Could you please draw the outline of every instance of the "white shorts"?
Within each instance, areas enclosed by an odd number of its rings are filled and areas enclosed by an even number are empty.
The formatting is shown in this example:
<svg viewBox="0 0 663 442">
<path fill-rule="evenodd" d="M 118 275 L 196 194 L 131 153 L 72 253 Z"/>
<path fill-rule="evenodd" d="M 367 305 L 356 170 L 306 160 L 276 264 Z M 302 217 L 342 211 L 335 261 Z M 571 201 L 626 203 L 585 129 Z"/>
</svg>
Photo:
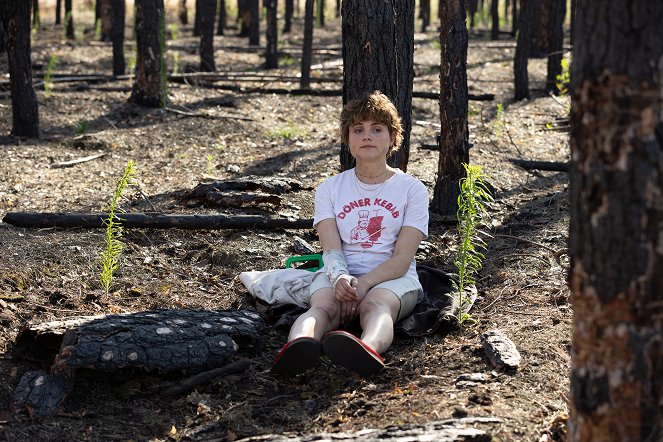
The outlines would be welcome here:
<svg viewBox="0 0 663 442">
<path fill-rule="evenodd" d="M 380 288 L 390 290 L 400 301 L 400 310 L 397 319 L 397 321 L 403 318 L 411 313 L 418 302 L 423 299 L 423 289 L 418 279 L 406 276 L 382 282 L 372 288 Z M 315 273 L 310 286 L 310 295 L 323 288 L 333 288 L 325 272 L 325 268 L 323 267 Z"/>
</svg>

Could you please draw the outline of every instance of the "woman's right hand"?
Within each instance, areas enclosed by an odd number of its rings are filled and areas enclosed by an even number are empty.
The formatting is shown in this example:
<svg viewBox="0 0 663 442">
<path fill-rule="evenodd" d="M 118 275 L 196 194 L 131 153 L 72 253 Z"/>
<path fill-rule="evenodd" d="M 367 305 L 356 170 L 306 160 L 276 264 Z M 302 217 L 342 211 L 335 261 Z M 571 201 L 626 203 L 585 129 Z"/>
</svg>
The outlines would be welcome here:
<svg viewBox="0 0 663 442">
<path fill-rule="evenodd" d="M 334 295 L 336 299 L 342 302 L 355 302 L 359 301 L 356 288 L 357 280 L 356 278 L 350 275 L 341 275 L 337 280 L 334 286 Z"/>
</svg>

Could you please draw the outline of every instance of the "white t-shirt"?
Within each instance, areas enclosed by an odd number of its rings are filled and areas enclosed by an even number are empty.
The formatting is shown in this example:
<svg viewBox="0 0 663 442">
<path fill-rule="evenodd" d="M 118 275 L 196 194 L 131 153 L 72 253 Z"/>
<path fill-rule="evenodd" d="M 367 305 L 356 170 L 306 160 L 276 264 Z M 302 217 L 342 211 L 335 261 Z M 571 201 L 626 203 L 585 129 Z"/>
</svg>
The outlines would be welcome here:
<svg viewBox="0 0 663 442">
<path fill-rule="evenodd" d="M 399 170 L 382 184 L 366 184 L 358 181 L 353 168 L 327 179 L 318 186 L 315 195 L 315 203 L 314 226 L 324 219 L 335 218 L 349 272 L 353 275 L 360 276 L 370 271 L 393 256 L 395 244 L 398 235 L 403 225 L 413 227 L 421 231 L 426 238 L 428 234 L 428 193 L 426 187 L 417 179 Z M 415 259 L 413 260 L 405 276 L 417 278 Z"/>
</svg>

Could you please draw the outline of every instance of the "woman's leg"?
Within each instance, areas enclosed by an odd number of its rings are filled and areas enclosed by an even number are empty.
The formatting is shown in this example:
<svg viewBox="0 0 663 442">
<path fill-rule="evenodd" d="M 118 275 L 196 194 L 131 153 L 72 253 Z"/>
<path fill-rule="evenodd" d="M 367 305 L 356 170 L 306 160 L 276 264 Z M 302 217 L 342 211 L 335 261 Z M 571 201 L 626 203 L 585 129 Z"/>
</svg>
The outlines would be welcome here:
<svg viewBox="0 0 663 442">
<path fill-rule="evenodd" d="M 368 292 L 366 296 L 360 305 L 360 323 L 363 331 L 361 337 L 362 341 L 376 352 L 380 354 L 387 350 L 393 341 L 394 331 L 393 327 L 399 313 L 400 307 L 400 300 L 392 291 L 381 288 L 374 288 Z"/>
<path fill-rule="evenodd" d="M 288 341 L 304 336 L 311 337 L 320 340 L 326 332 L 339 328 L 340 322 L 340 303 L 334 296 L 331 288 L 322 288 L 311 295 L 309 310 L 302 314 L 298 318 L 292 326 L 289 334 Z"/>
</svg>

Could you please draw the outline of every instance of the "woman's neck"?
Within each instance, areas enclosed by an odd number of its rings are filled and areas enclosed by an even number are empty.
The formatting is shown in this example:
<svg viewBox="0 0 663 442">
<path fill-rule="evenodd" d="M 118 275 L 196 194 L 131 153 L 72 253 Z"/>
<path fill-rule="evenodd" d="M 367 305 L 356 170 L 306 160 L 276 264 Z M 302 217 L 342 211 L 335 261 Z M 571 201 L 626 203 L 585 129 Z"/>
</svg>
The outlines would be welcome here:
<svg viewBox="0 0 663 442">
<path fill-rule="evenodd" d="M 390 177 L 391 170 L 386 163 L 368 164 L 360 164 L 358 163 L 355 168 L 355 174 L 360 181 L 367 184 L 375 184 L 383 182 Z"/>
</svg>

